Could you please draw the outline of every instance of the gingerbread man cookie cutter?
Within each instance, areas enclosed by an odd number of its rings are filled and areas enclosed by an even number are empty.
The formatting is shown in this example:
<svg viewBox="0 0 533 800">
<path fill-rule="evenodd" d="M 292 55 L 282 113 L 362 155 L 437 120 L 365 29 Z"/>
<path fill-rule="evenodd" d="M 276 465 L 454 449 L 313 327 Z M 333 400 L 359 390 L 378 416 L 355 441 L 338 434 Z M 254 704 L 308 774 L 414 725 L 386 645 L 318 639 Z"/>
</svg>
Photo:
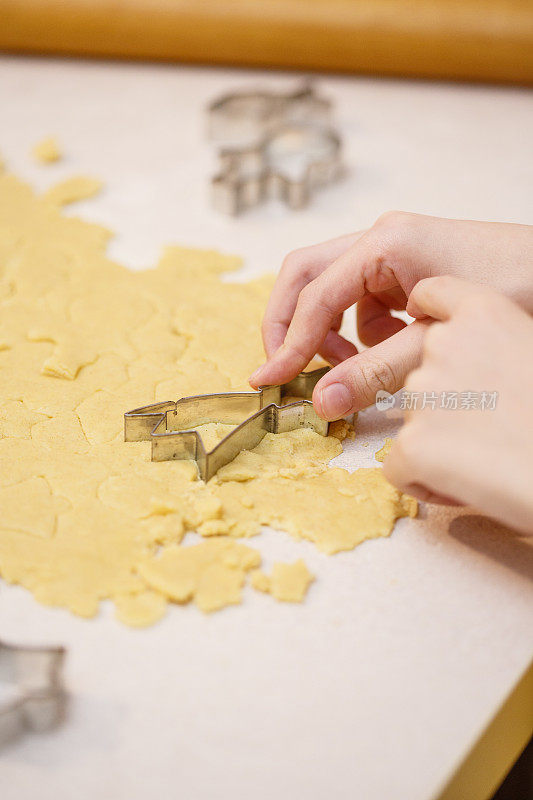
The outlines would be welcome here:
<svg viewBox="0 0 533 800">
<path fill-rule="evenodd" d="M 62 682 L 62 671 L 65 655 L 65 648 L 31 647 L 14 646 L 0 641 L 0 746 L 12 741 L 25 732 L 43 732 L 56 726 L 63 719 L 66 703 L 66 695 Z"/>
<path fill-rule="evenodd" d="M 174 401 L 157 403 L 126 412 L 124 416 L 124 436 L 126 442 L 151 441 L 151 457 L 153 461 L 178 460 L 191 460 L 196 462 L 201 479 L 208 482 L 221 467 L 229 463 L 243 450 L 250 450 L 257 446 L 267 433 L 280 433 L 303 427 L 310 428 L 321 435 L 326 436 L 328 432 L 328 423 L 317 415 L 310 400 L 315 385 L 330 368 L 325 367 L 312 371 L 302 373 L 288 383 L 245 392 L 233 392 L 193 396 Z M 210 452 L 206 450 L 200 434 L 194 428 L 212 422 L 236 425 Z M 282 405 L 283 398 L 294 396 L 304 399 Z"/>
<path fill-rule="evenodd" d="M 214 206 L 225 213 L 235 215 L 269 198 L 281 199 L 292 209 L 299 209 L 307 205 L 313 192 L 318 188 L 338 178 L 344 172 L 341 155 L 342 145 L 339 133 L 327 124 L 331 106 L 329 101 L 317 95 L 313 87 L 307 84 L 293 92 L 285 94 L 261 91 L 236 93 L 225 96 L 213 102 L 209 108 L 210 137 L 222 145 L 219 153 L 220 171 L 212 180 L 212 194 Z"/>
</svg>

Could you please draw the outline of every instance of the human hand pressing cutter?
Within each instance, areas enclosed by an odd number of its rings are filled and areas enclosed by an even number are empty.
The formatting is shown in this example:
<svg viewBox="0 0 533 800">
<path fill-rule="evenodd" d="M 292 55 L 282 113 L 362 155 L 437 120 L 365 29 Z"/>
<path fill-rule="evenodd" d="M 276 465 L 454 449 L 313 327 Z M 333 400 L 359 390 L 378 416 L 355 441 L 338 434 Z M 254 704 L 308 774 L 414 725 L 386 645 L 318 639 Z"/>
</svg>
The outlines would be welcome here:
<svg viewBox="0 0 533 800">
<path fill-rule="evenodd" d="M 451 220 L 394 212 L 382 216 L 372 228 L 293 252 L 285 259 L 271 296 L 263 322 L 263 339 L 268 361 L 250 377 L 251 386 L 289 381 L 318 353 L 335 366 L 316 383 L 312 398 L 316 413 L 325 420 L 333 420 L 373 404 L 379 389 L 394 393 L 404 385 L 412 392 L 434 394 L 438 401 L 445 393 L 475 395 L 497 393 L 496 407 L 410 408 L 403 428 L 383 466 L 393 484 L 423 500 L 471 505 L 522 531 L 533 534 L 533 428 L 530 424 L 533 392 L 533 375 L 530 367 L 533 344 L 533 226 Z M 356 303 L 359 339 L 369 348 L 359 354 L 355 346 L 339 334 L 343 313 Z M 410 325 L 392 315 L 391 310 L 405 309 L 416 319 Z"/>
</svg>

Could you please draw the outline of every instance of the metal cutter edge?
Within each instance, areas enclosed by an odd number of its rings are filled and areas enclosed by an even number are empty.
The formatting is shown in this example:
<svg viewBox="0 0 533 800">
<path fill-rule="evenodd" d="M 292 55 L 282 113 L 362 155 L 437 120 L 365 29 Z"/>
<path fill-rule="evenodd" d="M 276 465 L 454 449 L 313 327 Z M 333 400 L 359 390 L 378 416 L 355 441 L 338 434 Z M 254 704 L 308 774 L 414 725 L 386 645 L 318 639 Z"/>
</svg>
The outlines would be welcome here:
<svg viewBox="0 0 533 800">
<path fill-rule="evenodd" d="M 328 432 L 329 424 L 317 415 L 310 400 L 315 386 L 330 368 L 326 367 L 302 373 L 286 384 L 264 387 L 246 392 L 230 392 L 184 397 L 177 401 L 160 402 L 128 411 L 124 415 L 124 438 L 126 442 L 151 441 L 151 461 L 180 460 L 191 460 L 196 462 L 200 478 L 208 482 L 221 467 L 232 461 L 240 451 L 253 449 L 267 433 L 280 433 L 307 426 L 325 437 Z M 237 425 L 212 450 L 207 451 L 199 433 L 193 428 L 211 422 L 217 422 Z M 304 399 L 281 406 L 282 398 L 293 395 Z"/>
</svg>

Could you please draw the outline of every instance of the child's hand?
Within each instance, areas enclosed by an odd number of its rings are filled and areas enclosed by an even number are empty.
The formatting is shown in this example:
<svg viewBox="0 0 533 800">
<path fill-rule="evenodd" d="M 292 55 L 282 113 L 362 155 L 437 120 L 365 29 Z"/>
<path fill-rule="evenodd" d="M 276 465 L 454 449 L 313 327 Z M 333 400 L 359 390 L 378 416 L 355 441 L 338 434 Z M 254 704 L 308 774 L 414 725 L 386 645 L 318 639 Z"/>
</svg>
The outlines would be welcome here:
<svg viewBox="0 0 533 800">
<path fill-rule="evenodd" d="M 390 315 L 390 309 L 404 309 L 413 286 L 423 278 L 446 274 L 468 278 L 502 291 L 533 312 L 533 280 L 531 274 L 533 259 L 533 227 L 507 224 L 459 221 L 393 212 L 382 216 L 370 230 L 297 251 L 286 258 L 269 301 L 263 324 L 263 338 L 268 362 L 249 379 L 253 386 L 286 382 L 304 369 L 317 352 L 335 366 L 317 385 L 313 397 L 317 412 L 326 419 L 335 419 L 372 404 L 379 388 L 393 393 L 403 385 L 405 377 L 419 362 L 426 323 L 418 322 L 408 325 Z M 359 338 L 370 348 L 357 356 L 356 347 L 338 334 L 344 311 L 355 303 L 357 308 Z"/>
<path fill-rule="evenodd" d="M 424 500 L 468 504 L 526 533 L 533 533 L 533 426 L 531 418 L 533 403 L 533 319 L 510 300 L 491 290 L 450 276 L 422 280 L 411 292 L 406 310 L 418 319 L 426 315 L 437 320 L 426 332 L 421 367 L 410 374 L 406 386 L 408 406 L 413 406 L 416 398 L 418 407 L 406 411 L 406 421 L 384 463 L 385 474 L 397 487 Z M 457 408 L 440 409 L 441 398 L 448 399 L 452 393 L 457 393 Z M 437 398 L 434 409 L 423 400 Z M 498 393 L 493 411 L 492 406 L 494 391 Z M 476 402 L 477 408 L 461 408 Z"/>
</svg>

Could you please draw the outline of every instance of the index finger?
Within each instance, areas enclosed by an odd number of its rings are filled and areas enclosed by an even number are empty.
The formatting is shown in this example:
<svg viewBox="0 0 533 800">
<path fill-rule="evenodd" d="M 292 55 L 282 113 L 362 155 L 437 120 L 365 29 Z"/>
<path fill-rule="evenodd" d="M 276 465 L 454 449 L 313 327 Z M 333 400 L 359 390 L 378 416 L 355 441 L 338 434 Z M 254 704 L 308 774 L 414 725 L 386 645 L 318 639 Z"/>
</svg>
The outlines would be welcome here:
<svg viewBox="0 0 533 800">
<path fill-rule="evenodd" d="M 348 308 L 369 292 L 377 292 L 391 289 L 398 285 L 398 280 L 390 266 L 381 264 L 376 268 L 377 249 L 374 235 L 371 230 L 357 239 L 355 243 L 316 278 L 301 290 L 283 343 L 266 364 L 254 373 L 249 381 L 255 386 L 288 382 L 305 368 L 319 350 L 329 331 L 334 320 Z"/>
<path fill-rule="evenodd" d="M 286 257 L 271 293 L 263 319 L 262 332 L 264 348 L 268 359 L 282 345 L 295 310 L 299 294 L 303 288 L 347 250 L 363 235 L 364 231 L 346 235 L 295 251 Z"/>
</svg>

